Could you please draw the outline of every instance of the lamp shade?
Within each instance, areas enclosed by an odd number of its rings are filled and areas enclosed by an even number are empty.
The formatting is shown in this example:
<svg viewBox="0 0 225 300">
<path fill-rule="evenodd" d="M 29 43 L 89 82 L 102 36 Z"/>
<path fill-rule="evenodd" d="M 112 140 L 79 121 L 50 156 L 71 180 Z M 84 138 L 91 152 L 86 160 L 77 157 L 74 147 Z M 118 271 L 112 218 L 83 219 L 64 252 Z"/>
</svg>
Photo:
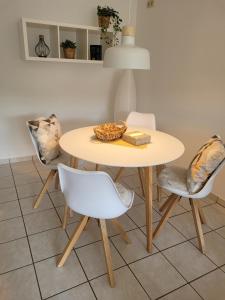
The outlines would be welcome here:
<svg viewBox="0 0 225 300">
<path fill-rule="evenodd" d="M 141 69 L 150 70 L 150 55 L 148 49 L 142 48 L 135 46 L 135 42 L 134 31 L 133 27 L 124 26 L 122 34 L 122 41 L 121 46 L 117 46 L 108 48 L 105 52 L 104 58 L 103 67 L 109 68 L 124 69 Z"/>
</svg>

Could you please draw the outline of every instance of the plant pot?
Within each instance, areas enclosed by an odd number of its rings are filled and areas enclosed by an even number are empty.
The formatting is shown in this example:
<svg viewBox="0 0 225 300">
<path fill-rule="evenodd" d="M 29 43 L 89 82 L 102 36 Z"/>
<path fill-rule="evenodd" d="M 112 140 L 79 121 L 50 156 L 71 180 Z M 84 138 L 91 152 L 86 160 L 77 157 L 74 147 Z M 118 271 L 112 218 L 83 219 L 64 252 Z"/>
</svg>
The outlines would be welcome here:
<svg viewBox="0 0 225 300">
<path fill-rule="evenodd" d="M 98 19 L 99 27 L 107 29 L 109 27 L 110 23 L 110 16 L 98 16 Z"/>
<path fill-rule="evenodd" d="M 76 49 L 74 48 L 64 48 L 63 50 L 64 54 L 64 58 L 69 59 L 75 59 Z"/>
</svg>

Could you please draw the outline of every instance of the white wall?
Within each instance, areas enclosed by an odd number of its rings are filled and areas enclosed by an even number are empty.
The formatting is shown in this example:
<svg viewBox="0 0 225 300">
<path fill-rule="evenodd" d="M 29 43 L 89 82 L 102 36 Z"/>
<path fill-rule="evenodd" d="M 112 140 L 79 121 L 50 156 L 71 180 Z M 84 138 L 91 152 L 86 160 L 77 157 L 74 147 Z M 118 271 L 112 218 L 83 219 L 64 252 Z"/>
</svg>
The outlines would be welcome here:
<svg viewBox="0 0 225 300">
<path fill-rule="evenodd" d="M 159 128 L 180 138 L 185 143 L 186 151 L 184 155 L 177 163 L 186 166 L 202 143 L 204 143 L 212 134 L 219 133 L 225 141 L 225 17 L 225 0 L 156 0 L 154 8 L 146 9 L 146 1 L 142 0 L 138 2 L 137 25 L 137 44 L 147 47 L 151 53 L 151 72 L 137 71 L 136 73 L 138 100 L 138 110 L 145 112 L 155 112 Z M 225 200 L 225 169 L 216 182 L 214 192 Z"/>
<path fill-rule="evenodd" d="M 21 43 L 22 38 L 19 29 L 19 23 L 22 17 L 41 19 L 67 23 L 97 26 L 96 8 L 98 4 L 111 6 L 118 10 L 125 21 L 128 17 L 128 0 L 52 0 L 24 0 L 16 1 L 0 0 L 0 35 L 1 39 L 0 50 L 0 159 L 29 156 L 34 152 L 25 127 L 25 120 L 42 115 L 47 116 L 53 112 L 60 118 L 63 124 L 64 130 L 112 119 L 113 115 L 113 105 L 114 87 L 117 81 L 117 72 L 107 69 L 103 69 L 100 65 L 37 62 L 23 61 L 23 49 Z"/>
</svg>

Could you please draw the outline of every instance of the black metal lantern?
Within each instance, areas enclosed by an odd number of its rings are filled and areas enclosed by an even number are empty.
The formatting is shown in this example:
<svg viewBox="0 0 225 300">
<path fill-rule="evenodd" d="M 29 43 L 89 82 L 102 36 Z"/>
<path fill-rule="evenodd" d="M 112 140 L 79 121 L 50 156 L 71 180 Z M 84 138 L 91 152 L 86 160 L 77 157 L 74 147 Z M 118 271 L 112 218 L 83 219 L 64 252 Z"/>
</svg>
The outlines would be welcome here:
<svg viewBox="0 0 225 300">
<path fill-rule="evenodd" d="M 50 53 L 50 50 L 46 43 L 45 43 L 44 39 L 44 35 L 39 35 L 39 41 L 38 43 L 35 47 L 35 52 L 38 57 L 43 57 L 47 58 Z"/>
</svg>

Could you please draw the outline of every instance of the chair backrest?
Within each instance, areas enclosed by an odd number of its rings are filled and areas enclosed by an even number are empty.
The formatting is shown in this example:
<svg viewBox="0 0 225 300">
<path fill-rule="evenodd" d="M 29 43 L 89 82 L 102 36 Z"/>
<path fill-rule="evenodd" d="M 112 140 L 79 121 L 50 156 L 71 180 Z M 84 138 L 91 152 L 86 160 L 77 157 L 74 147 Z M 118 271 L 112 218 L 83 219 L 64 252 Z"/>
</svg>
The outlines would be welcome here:
<svg viewBox="0 0 225 300">
<path fill-rule="evenodd" d="M 111 178 L 108 174 L 104 172 L 94 171 L 88 171 L 78 170 L 67 166 L 63 164 L 58 164 L 58 168 L 60 181 L 61 189 L 64 195 L 68 206 L 74 211 L 83 215 L 89 216 L 94 218 L 103 219 L 108 219 L 115 218 L 125 213 L 128 209 L 123 203 L 118 192 L 114 183 Z"/>
<path fill-rule="evenodd" d="M 225 158 L 214 171 L 210 176 L 207 181 L 204 185 L 200 191 L 193 195 L 193 198 L 203 198 L 207 196 L 212 191 L 214 182 L 216 178 L 216 177 L 223 168 L 225 165 Z"/>
<path fill-rule="evenodd" d="M 35 139 L 32 134 L 29 124 L 28 120 L 27 122 L 26 120 L 26 125 L 30 136 L 34 147 L 35 149 L 36 154 L 39 160 L 42 165 L 45 165 L 41 159 L 37 143 Z"/>
<path fill-rule="evenodd" d="M 155 115 L 151 113 L 144 113 L 134 112 L 130 112 L 130 113 L 127 118 L 126 122 L 128 126 L 141 127 L 146 128 L 152 130 L 156 130 L 156 124 Z"/>
</svg>

